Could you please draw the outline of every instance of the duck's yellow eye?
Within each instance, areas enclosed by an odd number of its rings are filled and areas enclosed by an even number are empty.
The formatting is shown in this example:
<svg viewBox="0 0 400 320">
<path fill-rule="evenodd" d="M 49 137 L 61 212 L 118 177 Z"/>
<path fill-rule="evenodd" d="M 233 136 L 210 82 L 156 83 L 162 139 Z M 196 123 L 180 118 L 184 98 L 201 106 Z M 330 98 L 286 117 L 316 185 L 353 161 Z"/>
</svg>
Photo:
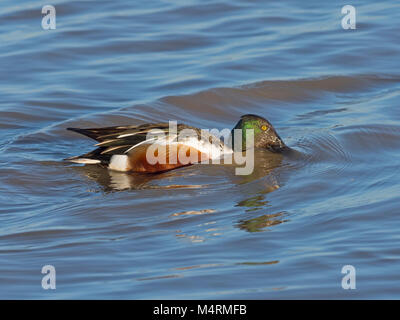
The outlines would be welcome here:
<svg viewBox="0 0 400 320">
<path fill-rule="evenodd" d="M 264 131 L 267 130 L 267 126 L 264 125 L 260 128 Z"/>
</svg>

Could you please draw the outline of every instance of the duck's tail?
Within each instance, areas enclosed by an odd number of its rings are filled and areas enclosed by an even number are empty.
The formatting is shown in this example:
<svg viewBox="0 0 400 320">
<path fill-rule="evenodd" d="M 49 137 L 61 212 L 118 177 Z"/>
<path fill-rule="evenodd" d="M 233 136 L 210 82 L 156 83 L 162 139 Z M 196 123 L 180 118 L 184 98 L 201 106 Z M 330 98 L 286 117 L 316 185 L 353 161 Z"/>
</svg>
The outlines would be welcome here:
<svg viewBox="0 0 400 320">
<path fill-rule="evenodd" d="M 110 160 L 111 156 L 106 154 L 102 154 L 103 149 L 105 148 L 98 148 L 86 154 L 75 156 L 64 159 L 64 161 L 67 161 L 75 163 L 84 164 L 108 164 Z"/>
<path fill-rule="evenodd" d="M 65 158 L 64 161 L 68 161 L 73 163 L 84 164 L 100 164 L 101 162 L 101 160 L 86 158 L 85 158 L 82 156 L 75 156 L 73 157 Z"/>
</svg>

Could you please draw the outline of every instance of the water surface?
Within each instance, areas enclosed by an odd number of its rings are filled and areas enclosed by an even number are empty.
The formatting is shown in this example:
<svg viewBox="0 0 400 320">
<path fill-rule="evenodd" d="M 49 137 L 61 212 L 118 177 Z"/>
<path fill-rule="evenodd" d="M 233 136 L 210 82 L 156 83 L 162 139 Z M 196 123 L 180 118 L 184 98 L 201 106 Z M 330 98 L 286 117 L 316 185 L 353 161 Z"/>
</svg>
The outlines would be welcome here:
<svg viewBox="0 0 400 320">
<path fill-rule="evenodd" d="M 1 29 L 0 34 L 0 298 L 226 299 L 327 298 L 400 298 L 399 258 L 400 154 L 400 61 L 399 56 L 400 6 L 397 2 L 367 0 L 357 5 L 357 30 L 342 30 L 341 9 L 347 2 L 293 1 L 75 1 L 53 0 L 57 13 L 57 30 L 41 29 L 41 9 L 46 1 L 2 1 L 0 8 Z M 82 166 L 66 163 L 61 159 L 89 151 L 94 141 L 65 130 L 69 127 L 90 127 L 174 120 L 203 128 L 232 128 L 241 114 L 254 113 L 268 118 L 288 145 L 299 153 L 294 156 L 281 156 L 258 151 L 255 171 L 250 176 L 236 176 L 232 166 L 196 165 L 153 176 L 112 172 L 95 166 Z M 56 268 L 57 290 L 43 290 L 41 268 L 48 263 Z M 350 264 L 357 270 L 357 290 L 343 290 L 341 268 Z"/>
</svg>

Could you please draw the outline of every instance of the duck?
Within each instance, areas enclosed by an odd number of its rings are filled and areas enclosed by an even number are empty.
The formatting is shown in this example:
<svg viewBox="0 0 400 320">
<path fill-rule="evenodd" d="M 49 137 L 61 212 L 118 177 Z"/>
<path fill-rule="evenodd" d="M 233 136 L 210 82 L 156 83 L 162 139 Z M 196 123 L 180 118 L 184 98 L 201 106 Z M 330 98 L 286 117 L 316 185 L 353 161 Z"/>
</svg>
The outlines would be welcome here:
<svg viewBox="0 0 400 320">
<path fill-rule="evenodd" d="M 64 159 L 72 163 L 101 165 L 111 170 L 123 172 L 157 173 L 212 160 L 220 159 L 237 151 L 245 151 L 251 148 L 261 148 L 276 153 L 281 153 L 288 148 L 278 134 L 271 123 L 266 119 L 260 116 L 252 114 L 246 114 L 241 116 L 239 120 L 230 132 L 228 140 L 220 138 L 207 130 L 201 129 L 184 124 L 158 123 L 147 123 L 138 125 L 118 126 L 95 128 L 68 128 L 66 129 L 86 136 L 97 141 L 96 149 L 84 154 Z M 246 139 L 248 129 L 252 130 L 254 139 Z M 236 129 L 241 129 L 236 135 Z M 235 144 L 236 139 L 241 140 Z"/>
</svg>

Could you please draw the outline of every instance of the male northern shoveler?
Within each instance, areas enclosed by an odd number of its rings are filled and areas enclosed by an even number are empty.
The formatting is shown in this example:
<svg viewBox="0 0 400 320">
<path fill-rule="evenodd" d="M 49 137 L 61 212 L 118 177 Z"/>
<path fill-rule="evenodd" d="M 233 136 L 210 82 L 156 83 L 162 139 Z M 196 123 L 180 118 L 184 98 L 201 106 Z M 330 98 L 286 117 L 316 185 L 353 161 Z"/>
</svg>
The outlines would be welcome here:
<svg viewBox="0 0 400 320">
<path fill-rule="evenodd" d="M 133 126 L 121 126 L 85 129 L 73 128 L 66 129 L 83 134 L 99 142 L 96 149 L 83 155 L 69 158 L 64 160 L 76 163 L 91 164 L 100 164 L 113 170 L 122 171 L 145 172 L 153 173 L 165 171 L 207 160 L 212 160 L 233 153 L 232 149 L 214 135 L 194 127 L 178 124 L 172 131 L 169 123 L 152 123 Z M 242 116 L 232 131 L 232 141 L 235 136 L 234 129 L 241 129 L 242 138 L 241 151 L 252 147 L 268 149 L 273 152 L 281 152 L 287 148 L 269 121 L 259 116 L 248 114 Z M 254 129 L 254 146 L 246 145 L 246 129 Z M 148 155 L 149 148 L 153 148 L 152 153 L 156 157 L 164 156 L 165 162 L 149 160 Z M 187 157 L 190 153 L 189 159 L 182 161 L 182 154 Z M 186 131 L 190 130 L 191 134 L 181 135 Z"/>
</svg>

